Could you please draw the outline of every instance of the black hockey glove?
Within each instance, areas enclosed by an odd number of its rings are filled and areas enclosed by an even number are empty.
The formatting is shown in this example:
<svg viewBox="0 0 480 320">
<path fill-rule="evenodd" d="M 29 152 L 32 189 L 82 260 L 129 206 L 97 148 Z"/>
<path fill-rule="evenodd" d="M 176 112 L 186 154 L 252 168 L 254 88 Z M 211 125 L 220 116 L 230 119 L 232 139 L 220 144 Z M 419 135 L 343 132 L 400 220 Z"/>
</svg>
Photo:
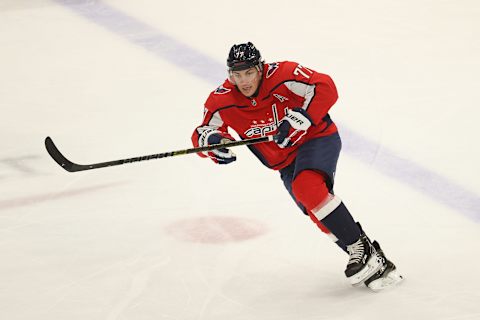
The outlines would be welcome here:
<svg viewBox="0 0 480 320">
<path fill-rule="evenodd" d="M 281 123 L 278 129 L 278 133 L 275 137 L 275 141 L 280 148 L 290 147 L 300 142 L 307 132 L 307 130 L 311 127 L 312 123 L 309 116 L 305 110 L 301 108 L 296 108 L 292 109 L 288 109 L 286 114 Z"/>
</svg>

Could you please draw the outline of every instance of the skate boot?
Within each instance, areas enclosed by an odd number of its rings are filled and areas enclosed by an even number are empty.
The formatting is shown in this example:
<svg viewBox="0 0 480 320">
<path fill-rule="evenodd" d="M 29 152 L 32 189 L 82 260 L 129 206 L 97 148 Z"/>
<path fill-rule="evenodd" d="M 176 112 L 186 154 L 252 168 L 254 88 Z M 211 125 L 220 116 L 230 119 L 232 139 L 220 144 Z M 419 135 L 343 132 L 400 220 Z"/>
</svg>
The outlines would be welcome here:
<svg viewBox="0 0 480 320">
<path fill-rule="evenodd" d="M 354 243 L 346 247 L 350 257 L 345 271 L 345 275 L 352 285 L 356 286 L 361 284 L 366 280 L 370 278 L 378 272 L 383 265 L 380 256 L 377 255 L 376 250 L 366 235 L 362 232 L 360 238 Z"/>
<path fill-rule="evenodd" d="M 382 262 L 382 266 L 374 275 L 369 278 L 364 282 L 367 287 L 374 291 L 378 291 L 395 286 L 396 285 L 403 281 L 403 277 L 398 271 L 393 263 L 386 258 L 381 248 L 377 241 L 374 241 L 372 245 L 375 249 Z"/>
</svg>

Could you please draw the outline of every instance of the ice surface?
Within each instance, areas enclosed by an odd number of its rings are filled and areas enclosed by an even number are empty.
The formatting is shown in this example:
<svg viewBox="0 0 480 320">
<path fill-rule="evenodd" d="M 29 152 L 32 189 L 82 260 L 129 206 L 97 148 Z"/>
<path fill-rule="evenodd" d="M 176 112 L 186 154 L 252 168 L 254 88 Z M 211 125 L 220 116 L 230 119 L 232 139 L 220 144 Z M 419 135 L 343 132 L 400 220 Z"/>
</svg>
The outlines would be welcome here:
<svg viewBox="0 0 480 320">
<path fill-rule="evenodd" d="M 223 1 L 93 1 L 69 0 L 47 1 L 4 0 L 0 5 L 0 313 L 0 319 L 223 319 L 442 319 L 480 319 L 479 233 L 480 155 L 477 142 L 480 60 L 480 5 L 475 1 L 296 1 L 246 1 L 233 5 Z M 334 77 L 341 97 L 331 113 L 345 139 L 337 173 L 336 191 L 371 236 L 379 241 L 407 279 L 404 284 L 394 290 L 377 294 L 349 286 L 343 274 L 347 257 L 298 210 L 285 191 L 277 173 L 265 169 L 244 147 L 236 148 L 239 161 L 225 168 L 191 155 L 76 173 L 64 172 L 46 153 L 42 140 L 49 134 L 69 159 L 82 164 L 189 148 L 191 132 L 201 119 L 205 97 L 223 79 L 225 56 L 232 43 L 254 41 L 267 61 L 293 60 Z"/>
</svg>

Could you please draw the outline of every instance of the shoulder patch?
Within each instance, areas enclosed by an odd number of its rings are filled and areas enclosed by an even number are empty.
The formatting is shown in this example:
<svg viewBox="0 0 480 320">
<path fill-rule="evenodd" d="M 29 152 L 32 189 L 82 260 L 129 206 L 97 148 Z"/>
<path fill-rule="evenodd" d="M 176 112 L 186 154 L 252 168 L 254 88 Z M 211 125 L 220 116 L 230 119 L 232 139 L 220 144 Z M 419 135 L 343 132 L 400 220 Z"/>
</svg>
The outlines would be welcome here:
<svg viewBox="0 0 480 320">
<path fill-rule="evenodd" d="M 222 85 L 218 87 L 214 92 L 214 94 L 220 94 L 218 95 L 225 94 L 231 91 L 231 89 L 228 89 L 226 88 Z"/>
<path fill-rule="evenodd" d="M 268 68 L 266 74 L 266 78 L 268 78 L 274 74 L 278 69 L 279 67 L 279 63 L 277 62 L 273 63 L 269 63 L 268 65 Z"/>
</svg>

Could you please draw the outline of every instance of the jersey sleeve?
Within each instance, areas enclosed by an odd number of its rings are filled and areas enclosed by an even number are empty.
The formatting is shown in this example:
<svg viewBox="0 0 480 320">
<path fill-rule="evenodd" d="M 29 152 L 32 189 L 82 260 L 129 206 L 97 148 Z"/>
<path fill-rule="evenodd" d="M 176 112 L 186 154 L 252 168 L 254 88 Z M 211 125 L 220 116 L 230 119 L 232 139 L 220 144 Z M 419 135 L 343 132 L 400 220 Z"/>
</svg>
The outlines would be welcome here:
<svg viewBox="0 0 480 320">
<path fill-rule="evenodd" d="M 235 140 L 228 132 L 228 126 L 224 122 L 220 114 L 220 111 L 209 108 L 208 105 L 208 99 L 204 111 L 204 116 L 201 125 L 196 128 L 193 133 L 191 138 L 193 143 L 194 147 L 200 147 L 208 145 L 207 141 L 208 137 L 212 134 L 217 133 L 230 140 Z M 207 157 L 207 155 L 203 153 L 196 153 L 202 157 Z"/>
<path fill-rule="evenodd" d="M 309 69 L 299 64 L 292 62 L 288 62 L 284 72 L 291 73 L 284 85 L 295 94 L 304 98 L 304 102 L 302 106 L 298 106 L 305 110 L 315 125 L 319 124 L 328 113 L 330 109 L 338 99 L 338 95 L 336 87 L 330 76 Z"/>
</svg>

